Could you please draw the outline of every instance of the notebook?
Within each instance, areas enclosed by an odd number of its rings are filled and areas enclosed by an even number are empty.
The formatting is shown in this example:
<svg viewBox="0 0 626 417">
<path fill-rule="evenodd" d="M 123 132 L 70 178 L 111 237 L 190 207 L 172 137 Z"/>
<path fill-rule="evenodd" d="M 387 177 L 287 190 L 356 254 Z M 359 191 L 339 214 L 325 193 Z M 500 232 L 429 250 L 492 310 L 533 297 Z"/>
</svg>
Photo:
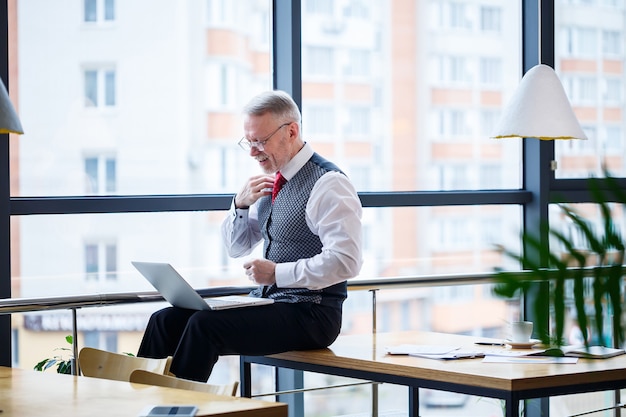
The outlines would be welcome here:
<svg viewBox="0 0 626 417">
<path fill-rule="evenodd" d="M 172 306 L 183 308 L 197 310 L 220 310 L 234 308 L 264 305 L 274 303 L 273 299 L 234 295 L 228 296 L 213 297 L 205 299 L 201 297 L 177 271 L 169 263 L 145 262 L 141 262 L 133 261 L 132 264 L 155 288 Z"/>
</svg>

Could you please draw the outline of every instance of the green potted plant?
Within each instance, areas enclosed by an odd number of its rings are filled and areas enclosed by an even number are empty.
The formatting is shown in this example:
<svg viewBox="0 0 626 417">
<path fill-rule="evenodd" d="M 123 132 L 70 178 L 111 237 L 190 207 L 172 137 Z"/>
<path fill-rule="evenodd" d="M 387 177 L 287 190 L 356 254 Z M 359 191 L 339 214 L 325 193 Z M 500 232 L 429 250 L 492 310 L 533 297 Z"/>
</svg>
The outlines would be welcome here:
<svg viewBox="0 0 626 417">
<path fill-rule="evenodd" d="M 529 233 L 523 233 L 521 237 L 525 253 L 519 254 L 500 247 L 505 255 L 519 262 L 524 271 L 520 273 L 497 269 L 495 292 L 499 296 L 511 298 L 527 293 L 533 285 L 539 288 L 535 293 L 533 308 L 536 332 L 543 344 L 559 346 L 566 344 L 563 337 L 568 299 L 570 293 L 584 343 L 589 344 L 588 328 L 593 328 L 600 344 L 605 342 L 605 328 L 604 313 L 608 312 L 613 316 L 611 325 L 613 344 L 620 347 L 624 340 L 622 317 L 622 278 L 625 272 L 624 259 L 625 246 L 621 235 L 613 220 L 610 201 L 626 204 L 626 194 L 605 170 L 605 181 L 609 194 L 602 190 L 600 181 L 595 178 L 589 178 L 589 189 L 601 215 L 602 227 L 594 227 L 593 223 L 569 205 L 560 203 L 559 208 L 585 243 L 584 247 L 576 246 L 566 234 L 543 224 L 540 229 L 555 245 L 551 245 Z M 588 317 L 588 309 L 593 311 L 593 318 Z M 559 251 L 551 246 L 560 246 Z M 545 260 L 542 265 L 539 259 Z"/>
<path fill-rule="evenodd" d="M 57 373 L 64 374 L 72 374 L 72 368 L 74 360 L 72 353 L 72 349 L 70 348 L 61 347 L 54 350 L 57 351 L 61 351 L 61 355 L 56 355 L 52 357 L 43 359 L 34 366 L 34 369 L 38 371 L 44 371 L 55 366 L 56 366 Z M 73 346 L 73 336 L 69 335 L 65 337 L 66 342 Z M 69 356 L 65 353 L 70 352 Z"/>
</svg>

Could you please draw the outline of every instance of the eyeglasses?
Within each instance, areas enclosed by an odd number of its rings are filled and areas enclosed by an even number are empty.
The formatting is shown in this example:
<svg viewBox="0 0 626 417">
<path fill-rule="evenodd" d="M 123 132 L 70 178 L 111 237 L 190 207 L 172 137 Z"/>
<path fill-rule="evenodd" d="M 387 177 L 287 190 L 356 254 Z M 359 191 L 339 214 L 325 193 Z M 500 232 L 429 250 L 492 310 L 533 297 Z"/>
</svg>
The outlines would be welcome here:
<svg viewBox="0 0 626 417">
<path fill-rule="evenodd" d="M 272 137 L 275 134 L 283 127 L 292 124 L 289 122 L 281 125 L 273 132 L 269 135 L 263 140 L 251 141 L 248 140 L 244 137 L 242 137 L 238 144 L 242 149 L 249 152 L 252 148 L 256 148 L 259 152 L 263 152 L 266 144 Z"/>
</svg>

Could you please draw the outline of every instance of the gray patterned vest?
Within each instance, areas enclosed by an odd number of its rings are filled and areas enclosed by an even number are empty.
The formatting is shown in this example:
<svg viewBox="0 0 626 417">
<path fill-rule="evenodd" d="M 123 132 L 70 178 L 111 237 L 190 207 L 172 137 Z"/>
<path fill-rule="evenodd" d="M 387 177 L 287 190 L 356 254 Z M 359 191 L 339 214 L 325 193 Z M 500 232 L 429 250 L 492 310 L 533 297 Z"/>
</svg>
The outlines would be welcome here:
<svg viewBox="0 0 626 417">
<path fill-rule="evenodd" d="M 271 196 L 264 197 L 258 202 L 259 222 L 264 240 L 264 252 L 265 258 L 277 263 L 288 262 L 294 262 L 303 258 L 309 258 L 322 252 L 322 244 L 318 236 L 312 233 L 306 224 L 305 215 L 306 206 L 312 189 L 316 182 L 326 173 L 330 171 L 342 172 L 339 168 L 316 153 L 314 153 L 296 175 L 284 185 L 272 205 Z M 251 295 L 271 298 L 278 302 L 311 302 L 340 308 L 347 295 L 347 285 L 345 281 L 320 290 L 312 290 L 304 288 L 279 288 L 274 284 L 270 286 L 262 286 L 254 290 Z"/>
</svg>

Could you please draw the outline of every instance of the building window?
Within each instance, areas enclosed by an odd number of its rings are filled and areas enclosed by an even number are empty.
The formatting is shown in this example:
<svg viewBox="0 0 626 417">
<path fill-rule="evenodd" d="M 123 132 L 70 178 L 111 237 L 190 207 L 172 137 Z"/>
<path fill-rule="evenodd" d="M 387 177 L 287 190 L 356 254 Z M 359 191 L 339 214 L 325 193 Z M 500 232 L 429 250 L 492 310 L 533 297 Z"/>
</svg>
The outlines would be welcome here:
<svg viewBox="0 0 626 417">
<path fill-rule="evenodd" d="M 556 149 L 560 151 L 562 155 L 579 155 L 583 154 L 592 155 L 596 153 L 596 148 L 598 137 L 597 127 L 590 124 L 582 124 L 581 126 L 588 140 L 572 140 L 558 141 L 555 143 Z M 584 177 L 589 176 L 585 173 L 581 172 L 577 174 L 572 173 L 571 177 Z"/>
<path fill-rule="evenodd" d="M 111 352 L 117 352 L 118 348 L 118 336 L 116 332 L 90 331 L 84 331 L 83 334 L 84 346 L 108 351 Z"/>
<path fill-rule="evenodd" d="M 590 57 L 594 57 L 597 49 L 596 34 L 596 30 L 589 28 L 566 27 L 564 30 L 564 51 L 566 56 Z"/>
<path fill-rule="evenodd" d="M 606 78 L 604 81 L 604 90 L 603 99 L 605 104 L 610 103 L 616 105 L 621 104 L 622 96 L 621 89 L 622 89 L 621 85 L 622 83 L 620 78 Z"/>
<path fill-rule="evenodd" d="M 117 165 L 115 157 L 104 155 L 97 155 L 95 156 L 89 156 L 84 158 L 84 166 L 86 183 L 85 186 L 85 193 L 88 195 L 111 194 L 117 191 L 116 182 L 116 169 Z"/>
<path fill-rule="evenodd" d="M 467 166 L 462 164 L 442 164 L 437 166 L 437 182 L 439 190 L 450 190 L 471 189 L 471 183 L 468 171 Z"/>
<path fill-rule="evenodd" d="M 113 69 L 86 69 L 84 72 L 85 106 L 88 107 L 111 107 L 116 105 L 116 71 Z"/>
<path fill-rule="evenodd" d="M 587 103 L 595 103 L 597 96 L 597 83 L 595 78 L 589 77 L 580 77 L 578 80 L 578 90 L 576 96 L 577 101 Z"/>
<path fill-rule="evenodd" d="M 402 331 L 406 331 L 411 330 L 411 319 L 410 321 L 411 313 L 411 301 L 407 300 L 402 300 L 404 301 L 400 301 L 400 317 L 406 318 L 402 320 L 400 325 Z"/>
<path fill-rule="evenodd" d="M 471 79 L 470 75 L 467 69 L 467 59 L 462 56 L 440 56 L 436 58 L 436 64 L 437 80 L 443 84 L 449 85 L 450 84 L 467 84 Z"/>
<path fill-rule="evenodd" d="M 473 290 L 473 286 L 465 285 L 454 285 L 450 286 L 438 286 L 433 289 L 433 293 L 432 298 L 440 302 L 449 303 L 454 303 L 461 302 L 473 299 L 474 295 Z"/>
<path fill-rule="evenodd" d="M 501 242 L 502 236 L 502 227 L 503 227 L 501 218 L 496 217 L 490 218 L 484 218 L 480 220 L 480 238 L 485 247 L 492 247 L 497 244 Z"/>
<path fill-rule="evenodd" d="M 207 0 L 206 5 L 206 18 L 209 25 L 222 26 L 235 25 L 237 14 L 234 9 L 236 3 L 229 0 Z"/>
<path fill-rule="evenodd" d="M 115 21 L 115 0 L 84 0 L 84 22 L 90 23 L 107 22 Z"/>
<path fill-rule="evenodd" d="M 448 133 L 452 136 L 461 136 L 465 134 L 467 130 L 466 127 L 465 116 L 465 112 L 460 110 L 450 110 L 447 113 L 448 121 L 447 125 L 449 129 Z"/>
<path fill-rule="evenodd" d="M 431 229 L 432 233 L 430 235 L 433 239 L 433 248 L 436 250 L 445 250 L 449 251 L 472 246 L 473 239 L 470 222 L 469 218 L 456 218 L 452 217 L 443 219 L 435 219 L 431 224 Z"/>
<path fill-rule="evenodd" d="M 469 78 L 466 65 L 466 61 L 465 57 L 454 56 L 449 58 L 449 81 L 455 83 L 463 83 L 469 80 Z"/>
<path fill-rule="evenodd" d="M 617 56 L 621 56 L 621 39 L 623 35 L 618 31 L 612 31 L 604 30 L 602 33 L 602 50 L 604 55 Z"/>
<path fill-rule="evenodd" d="M 348 58 L 349 60 L 345 70 L 345 74 L 349 76 L 358 76 L 365 77 L 370 75 L 370 51 L 367 50 L 351 49 L 348 54 Z"/>
<path fill-rule="evenodd" d="M 349 114 L 345 129 L 345 133 L 348 135 L 354 135 L 363 136 L 369 134 L 371 130 L 370 126 L 371 114 L 370 109 L 366 107 L 357 107 L 353 106 L 348 109 Z"/>
<path fill-rule="evenodd" d="M 436 118 L 435 136 L 443 140 L 457 139 L 468 134 L 468 129 L 466 121 L 466 112 L 462 110 L 448 108 L 446 109 L 440 109 L 436 114 Z"/>
<path fill-rule="evenodd" d="M 480 166 L 479 171 L 480 181 L 479 188 L 484 189 L 498 189 L 502 187 L 501 181 L 502 175 L 501 165 L 489 164 L 485 164 Z"/>
<path fill-rule="evenodd" d="M 334 71 L 334 59 L 333 50 L 329 47 L 307 46 L 307 53 L 302 56 L 306 61 L 305 66 L 307 76 L 332 76 Z"/>
<path fill-rule="evenodd" d="M 455 29 L 471 29 L 471 22 L 467 16 L 467 9 L 466 4 L 459 2 L 450 2 L 449 7 L 449 22 L 450 28 Z"/>
<path fill-rule="evenodd" d="M 593 77 L 586 77 L 582 76 L 578 77 L 572 76 L 563 76 L 563 85 L 567 96 L 573 104 L 579 105 L 582 104 L 588 105 L 597 103 L 598 85 L 597 80 Z"/>
<path fill-rule="evenodd" d="M 209 63 L 205 68 L 205 80 L 207 88 L 207 93 L 203 95 L 208 107 L 211 110 L 215 109 L 222 110 L 225 108 L 231 108 L 235 106 L 235 100 L 237 89 L 237 69 L 225 62 L 216 61 Z"/>
<path fill-rule="evenodd" d="M 482 85 L 491 86 L 500 86 L 502 79 L 502 70 L 501 59 L 497 58 L 487 57 L 481 57 L 480 60 L 480 81 Z"/>
<path fill-rule="evenodd" d="M 486 32 L 501 32 L 501 9 L 497 7 L 483 6 L 480 10 L 480 23 L 481 31 Z"/>
<path fill-rule="evenodd" d="M 306 120 L 306 132 L 310 134 L 330 135 L 334 133 L 335 119 L 333 108 L 329 106 L 307 106 L 303 111 L 303 120 Z M 305 128 L 303 124 L 303 131 Z"/>
<path fill-rule="evenodd" d="M 481 136 L 485 137 L 489 137 L 494 132 L 496 124 L 498 123 L 500 115 L 500 110 L 494 110 L 484 109 L 480 111 L 480 118 L 481 122 L 480 132 Z"/>
<path fill-rule="evenodd" d="M 305 9 L 307 14 L 315 14 L 331 16 L 333 15 L 333 4 L 332 0 L 307 0 Z"/>
<path fill-rule="evenodd" d="M 615 154 L 619 154 L 623 148 L 622 141 L 622 129 L 618 126 L 605 126 L 604 150 L 608 153 Z"/>
<path fill-rule="evenodd" d="M 369 19 L 370 15 L 369 6 L 367 3 L 362 0 L 351 0 L 347 6 L 345 6 L 343 14 L 346 17 L 358 18 L 365 19 Z"/>
<path fill-rule="evenodd" d="M 20 341 L 19 337 L 20 333 L 17 328 L 15 328 L 11 330 L 12 335 L 11 338 L 11 347 L 12 357 L 11 359 L 12 363 L 12 367 L 18 367 L 18 365 L 20 360 L 19 351 L 20 351 L 19 346 Z"/>
<path fill-rule="evenodd" d="M 87 281 L 92 281 L 117 280 L 117 244 L 107 241 L 86 242 L 84 246 L 85 262 L 85 277 Z"/>
<path fill-rule="evenodd" d="M 369 165 L 365 166 L 359 165 L 351 165 L 349 171 L 349 176 L 354 185 L 357 190 L 367 190 L 372 189 L 372 181 L 370 181 L 371 171 L 372 171 Z"/>
</svg>

